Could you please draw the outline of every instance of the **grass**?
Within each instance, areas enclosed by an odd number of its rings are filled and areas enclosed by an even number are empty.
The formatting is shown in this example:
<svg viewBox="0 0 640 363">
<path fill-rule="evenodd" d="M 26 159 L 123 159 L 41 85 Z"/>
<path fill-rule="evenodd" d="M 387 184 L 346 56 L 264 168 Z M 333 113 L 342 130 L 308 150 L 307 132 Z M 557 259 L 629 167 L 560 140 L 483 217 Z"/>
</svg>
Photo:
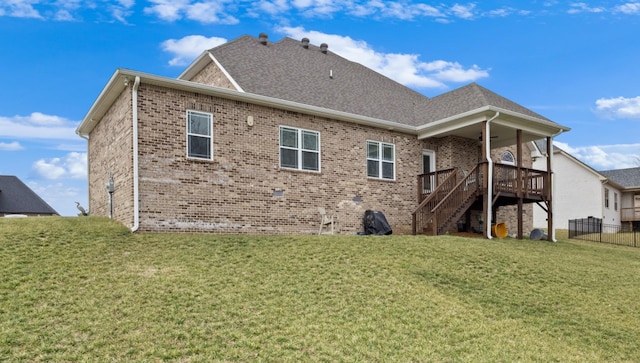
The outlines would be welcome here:
<svg viewBox="0 0 640 363">
<path fill-rule="evenodd" d="M 50 218 L 0 219 L 0 361 L 57 362 L 303 362 L 631 362 L 640 361 L 640 249 L 561 240 L 557 243 L 505 239 L 492 241 L 449 236 L 435 237 L 407 236 L 370 237 L 354 236 L 220 236 L 189 234 L 130 234 L 123 226 L 103 218 Z"/>
</svg>

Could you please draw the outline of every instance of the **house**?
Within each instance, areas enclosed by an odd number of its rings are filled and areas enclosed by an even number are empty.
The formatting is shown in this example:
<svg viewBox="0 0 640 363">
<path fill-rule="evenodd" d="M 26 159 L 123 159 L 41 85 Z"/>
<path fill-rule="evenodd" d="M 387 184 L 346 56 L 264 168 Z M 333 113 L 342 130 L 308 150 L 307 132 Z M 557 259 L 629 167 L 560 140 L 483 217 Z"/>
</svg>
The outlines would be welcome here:
<svg viewBox="0 0 640 363">
<path fill-rule="evenodd" d="M 75 131 L 88 141 L 89 205 L 93 215 L 111 216 L 135 230 L 156 231 L 293 234 L 318 232 L 318 206 L 338 215 L 341 233 L 354 233 L 362 229 L 362 216 L 367 209 L 383 211 L 395 233 L 442 234 L 461 225 L 468 230 L 476 229 L 491 239 L 491 223 L 501 218 L 512 218 L 512 229 L 521 238 L 524 229 L 532 226 L 530 204 L 539 201 L 553 206 L 550 172 L 532 169 L 531 142 L 544 138 L 550 144 L 555 135 L 570 130 L 477 84 L 470 84 L 430 99 L 374 71 L 330 52 L 327 44 L 313 45 L 308 39 L 271 42 L 264 33 L 258 37 L 244 36 L 204 52 L 176 79 L 118 68 Z"/>
<path fill-rule="evenodd" d="M 601 219 L 603 224 L 620 225 L 620 201 L 624 188 L 613 179 L 606 176 L 603 172 L 599 172 L 582 162 L 557 146 L 553 146 L 554 176 L 554 193 L 555 199 L 554 226 L 559 229 L 569 229 L 568 220 L 579 219 L 591 217 Z M 535 228 L 547 228 L 547 214 L 544 205 L 534 205 L 533 215 Z M 547 165 L 546 158 L 542 156 L 547 154 L 546 144 L 540 141 L 535 143 L 540 152 L 540 156 L 534 159 L 533 168 L 545 170 Z"/>
<path fill-rule="evenodd" d="M 627 224 L 634 230 L 640 229 L 640 167 L 602 171 L 600 173 L 612 182 L 611 185 L 619 186 L 616 188 L 609 188 L 605 187 L 604 195 L 605 205 L 605 209 L 612 210 L 618 212 L 619 218 L 618 217 L 619 224 Z"/>
<path fill-rule="evenodd" d="M 12 216 L 16 215 L 37 216 L 47 216 L 58 215 L 58 213 L 26 185 L 20 179 L 15 176 L 0 175 L 0 216 Z"/>
</svg>

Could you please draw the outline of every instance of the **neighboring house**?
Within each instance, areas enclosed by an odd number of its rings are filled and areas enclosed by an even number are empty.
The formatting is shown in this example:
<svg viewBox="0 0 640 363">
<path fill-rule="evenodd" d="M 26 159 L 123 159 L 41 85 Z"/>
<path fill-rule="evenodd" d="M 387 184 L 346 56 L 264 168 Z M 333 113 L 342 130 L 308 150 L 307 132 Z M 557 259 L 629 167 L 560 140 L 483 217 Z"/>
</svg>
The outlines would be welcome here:
<svg viewBox="0 0 640 363">
<path fill-rule="evenodd" d="M 18 178 L 15 176 L 0 176 L 0 216 L 16 215 L 37 216 L 47 216 L 58 215 L 58 213 L 34 192 Z"/>
<path fill-rule="evenodd" d="M 640 167 L 631 168 L 603 171 L 599 172 L 604 176 L 617 185 L 621 194 L 619 196 L 614 189 L 608 192 L 605 191 L 605 206 L 615 211 L 619 211 L 619 216 L 618 220 L 622 223 L 627 223 L 635 229 L 640 228 Z"/>
<path fill-rule="evenodd" d="M 640 167 L 602 171 L 596 171 L 570 154 L 554 145 L 554 190 L 555 200 L 554 225 L 560 229 L 568 229 L 568 221 L 573 219 L 594 218 L 601 219 L 602 223 L 613 226 L 620 226 L 627 223 L 634 228 L 640 228 Z M 546 228 L 547 222 L 547 213 L 544 205 L 534 206 L 534 228 Z M 546 166 L 546 146 L 543 142 L 539 141 L 534 144 L 540 149 L 540 157 L 534 157 L 533 168 L 545 170 Z"/>
<path fill-rule="evenodd" d="M 430 99 L 365 67 L 330 52 L 326 44 L 316 47 L 306 39 L 299 41 L 287 38 L 271 43 L 263 33 L 258 39 L 246 35 L 205 52 L 175 79 L 118 68 L 79 125 L 77 133 L 88 140 L 89 206 L 93 215 L 111 215 L 134 230 L 159 231 L 292 234 L 317 232 L 320 220 L 318 206 L 338 215 L 341 232 L 352 233 L 362 230 L 362 218 L 366 209 L 383 211 L 395 233 L 419 233 L 440 234 L 464 224 L 464 228 L 480 230 L 489 237 L 493 220 L 512 218 L 510 229 L 522 237 L 523 230 L 532 226 L 531 213 L 526 214 L 527 206 L 539 200 L 553 206 L 547 172 L 532 169 L 531 142 L 545 137 L 550 146 L 553 136 L 569 129 L 474 83 Z M 104 185 L 113 180 L 112 194 Z M 507 162 L 500 162 L 508 150 Z"/>
</svg>

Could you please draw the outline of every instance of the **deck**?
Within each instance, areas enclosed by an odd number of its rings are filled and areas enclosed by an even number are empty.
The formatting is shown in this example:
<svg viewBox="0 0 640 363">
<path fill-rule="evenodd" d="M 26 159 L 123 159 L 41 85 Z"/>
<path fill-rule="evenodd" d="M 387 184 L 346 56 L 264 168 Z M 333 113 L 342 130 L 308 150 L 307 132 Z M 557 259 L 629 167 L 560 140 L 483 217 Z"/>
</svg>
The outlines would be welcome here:
<svg viewBox="0 0 640 363">
<path fill-rule="evenodd" d="M 489 185 L 489 180 L 485 180 L 484 176 L 488 170 L 488 163 L 480 163 L 472 171 L 465 173 L 457 168 L 438 171 L 418 176 L 418 197 L 419 205 L 412 215 L 413 219 L 413 231 L 430 231 L 426 233 L 440 234 L 450 228 L 470 209 L 482 209 L 487 193 L 491 191 L 492 200 L 490 204 L 492 208 L 508 205 L 515 205 L 521 203 L 548 203 L 551 198 L 550 182 L 549 181 L 550 173 L 545 171 L 502 164 L 493 164 L 490 190 Z"/>
</svg>

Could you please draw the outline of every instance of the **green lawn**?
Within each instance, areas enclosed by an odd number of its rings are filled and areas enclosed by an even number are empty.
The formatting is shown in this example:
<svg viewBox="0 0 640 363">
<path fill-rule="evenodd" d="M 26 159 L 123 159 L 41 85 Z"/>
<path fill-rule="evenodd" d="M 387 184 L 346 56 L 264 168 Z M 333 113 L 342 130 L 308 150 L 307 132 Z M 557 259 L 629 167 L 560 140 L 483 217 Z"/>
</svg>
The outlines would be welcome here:
<svg viewBox="0 0 640 363">
<path fill-rule="evenodd" d="M 49 362 L 558 362 L 639 362 L 640 354 L 640 249 L 570 241 L 557 242 L 469 239 L 460 237 L 389 236 L 385 237 L 341 236 L 222 236 L 187 234 L 131 234 L 123 226 L 101 218 L 54 218 L 0 219 L 0 361 Z"/>
</svg>

